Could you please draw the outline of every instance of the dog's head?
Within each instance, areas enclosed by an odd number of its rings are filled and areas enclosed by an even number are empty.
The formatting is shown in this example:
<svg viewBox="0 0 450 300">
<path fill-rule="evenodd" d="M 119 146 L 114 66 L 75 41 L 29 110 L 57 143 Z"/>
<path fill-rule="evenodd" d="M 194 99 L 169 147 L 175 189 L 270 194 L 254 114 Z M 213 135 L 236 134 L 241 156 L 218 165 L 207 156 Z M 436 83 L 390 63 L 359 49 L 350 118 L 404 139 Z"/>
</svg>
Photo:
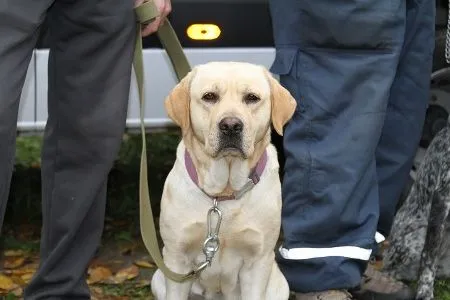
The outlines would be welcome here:
<svg viewBox="0 0 450 300">
<path fill-rule="evenodd" d="M 170 118 L 181 127 L 184 136 L 191 134 L 202 144 L 206 153 L 212 157 L 231 155 L 246 158 L 252 155 L 256 144 L 269 134 L 271 121 L 278 134 L 282 135 L 284 126 L 292 116 L 296 106 L 296 102 L 289 92 L 276 81 L 268 71 L 263 67 L 247 63 L 227 62 L 212 62 L 196 67 L 175 87 L 165 101 L 166 109 Z"/>
</svg>

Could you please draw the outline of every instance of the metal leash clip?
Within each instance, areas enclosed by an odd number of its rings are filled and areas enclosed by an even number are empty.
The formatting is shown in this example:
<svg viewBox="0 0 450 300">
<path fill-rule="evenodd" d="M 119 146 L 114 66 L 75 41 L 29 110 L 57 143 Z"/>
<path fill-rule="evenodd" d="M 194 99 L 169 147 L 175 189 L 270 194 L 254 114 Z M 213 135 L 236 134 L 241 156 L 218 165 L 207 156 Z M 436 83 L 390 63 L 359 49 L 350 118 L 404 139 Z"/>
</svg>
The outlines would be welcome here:
<svg viewBox="0 0 450 300">
<path fill-rule="evenodd" d="M 205 256 L 205 261 L 198 265 L 195 270 L 191 272 L 196 275 L 202 272 L 206 267 L 210 266 L 215 255 L 218 251 L 220 247 L 220 240 L 218 236 L 222 220 L 222 211 L 218 207 L 218 202 L 216 198 L 213 201 L 213 206 L 208 210 L 207 217 L 207 235 L 204 241 L 202 250 Z M 216 216 L 217 220 L 215 225 L 213 228 L 213 216 Z"/>
<path fill-rule="evenodd" d="M 206 256 L 206 260 L 211 264 L 213 258 L 217 252 L 220 246 L 220 241 L 218 235 L 222 219 L 222 214 L 221 210 L 217 207 L 217 200 L 216 197 L 213 201 L 213 207 L 210 208 L 207 215 L 208 231 L 207 236 L 204 242 L 203 247 L 203 252 Z M 214 228 L 212 225 L 212 218 L 213 214 L 217 216 L 216 226 Z"/>
</svg>

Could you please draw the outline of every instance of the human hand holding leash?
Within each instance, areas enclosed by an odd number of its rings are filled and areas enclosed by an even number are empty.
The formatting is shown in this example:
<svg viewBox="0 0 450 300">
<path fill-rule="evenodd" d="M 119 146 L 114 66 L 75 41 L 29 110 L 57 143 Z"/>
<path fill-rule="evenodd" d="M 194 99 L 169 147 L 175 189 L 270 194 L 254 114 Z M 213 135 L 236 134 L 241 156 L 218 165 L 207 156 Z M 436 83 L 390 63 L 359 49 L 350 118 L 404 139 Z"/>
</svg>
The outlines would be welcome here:
<svg viewBox="0 0 450 300">
<path fill-rule="evenodd" d="M 172 10 L 171 1 L 169 0 L 152 0 L 155 5 L 159 13 L 159 14 L 158 18 L 157 16 L 154 21 L 148 24 L 143 26 L 142 31 L 142 36 L 145 37 L 150 35 L 156 32 L 163 24 L 167 16 L 171 11 Z M 135 7 L 137 7 L 147 1 L 145 0 L 135 0 Z"/>
</svg>

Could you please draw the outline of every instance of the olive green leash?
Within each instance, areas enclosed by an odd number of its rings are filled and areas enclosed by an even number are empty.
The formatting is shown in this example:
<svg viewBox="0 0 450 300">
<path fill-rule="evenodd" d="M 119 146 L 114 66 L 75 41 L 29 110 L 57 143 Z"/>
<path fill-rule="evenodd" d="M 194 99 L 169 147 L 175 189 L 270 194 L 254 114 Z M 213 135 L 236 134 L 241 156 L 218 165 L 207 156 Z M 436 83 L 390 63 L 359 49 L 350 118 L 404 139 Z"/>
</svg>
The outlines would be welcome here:
<svg viewBox="0 0 450 300">
<path fill-rule="evenodd" d="M 143 93 L 144 87 L 144 73 L 142 47 L 141 25 L 147 24 L 153 21 L 159 14 L 153 2 L 149 1 L 135 8 L 138 23 L 136 37 L 136 43 L 133 63 L 138 87 L 140 106 L 140 117 L 142 140 L 142 148 L 140 168 L 139 196 L 140 206 L 140 228 L 143 241 L 149 253 L 156 265 L 163 273 L 168 278 L 176 282 L 181 282 L 192 279 L 208 265 L 202 264 L 194 270 L 186 274 L 181 274 L 171 271 L 164 263 L 158 242 L 156 229 L 151 206 L 148 182 L 147 163 L 146 140 L 144 117 L 144 106 L 145 102 Z M 188 60 L 183 51 L 180 43 L 169 21 L 167 19 L 157 32 L 158 36 L 170 59 L 179 81 L 191 70 Z"/>
</svg>

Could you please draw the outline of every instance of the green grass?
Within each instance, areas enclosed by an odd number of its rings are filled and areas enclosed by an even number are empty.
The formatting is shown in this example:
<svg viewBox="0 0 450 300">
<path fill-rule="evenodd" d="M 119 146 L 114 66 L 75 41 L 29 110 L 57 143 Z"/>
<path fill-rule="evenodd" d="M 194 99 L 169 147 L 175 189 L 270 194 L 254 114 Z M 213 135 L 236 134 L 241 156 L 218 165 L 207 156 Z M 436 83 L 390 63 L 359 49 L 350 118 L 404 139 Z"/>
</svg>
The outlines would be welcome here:
<svg viewBox="0 0 450 300">
<path fill-rule="evenodd" d="M 448 280 L 443 280 L 436 282 L 435 287 L 435 299 L 438 300 L 450 300 L 450 279 L 446 279 Z"/>
<path fill-rule="evenodd" d="M 21 250 L 25 252 L 38 252 L 40 244 L 39 240 L 34 241 L 24 240 L 19 240 L 14 237 L 8 236 L 3 238 L 3 246 L 7 249 Z"/>
<path fill-rule="evenodd" d="M 154 298 L 151 295 L 151 289 L 149 286 L 143 287 L 136 286 L 136 284 L 130 283 L 127 283 L 119 285 L 101 285 L 101 287 L 105 296 L 127 296 L 131 299 L 143 299 L 150 300 Z"/>
<path fill-rule="evenodd" d="M 28 222 L 39 222 L 41 218 L 41 206 L 40 151 L 42 144 L 42 136 L 19 136 L 17 140 L 16 161 L 11 186 L 10 194 L 5 222 L 10 224 Z M 124 135 L 120 151 L 109 175 L 108 188 L 107 216 L 115 219 L 134 218 L 138 211 L 138 185 L 141 144 L 140 135 Z M 180 138 L 178 131 L 169 131 L 149 134 L 147 138 L 149 183 L 154 211 L 159 211 L 159 205 L 158 200 L 161 194 L 165 179 L 175 159 L 175 151 Z"/>
</svg>

